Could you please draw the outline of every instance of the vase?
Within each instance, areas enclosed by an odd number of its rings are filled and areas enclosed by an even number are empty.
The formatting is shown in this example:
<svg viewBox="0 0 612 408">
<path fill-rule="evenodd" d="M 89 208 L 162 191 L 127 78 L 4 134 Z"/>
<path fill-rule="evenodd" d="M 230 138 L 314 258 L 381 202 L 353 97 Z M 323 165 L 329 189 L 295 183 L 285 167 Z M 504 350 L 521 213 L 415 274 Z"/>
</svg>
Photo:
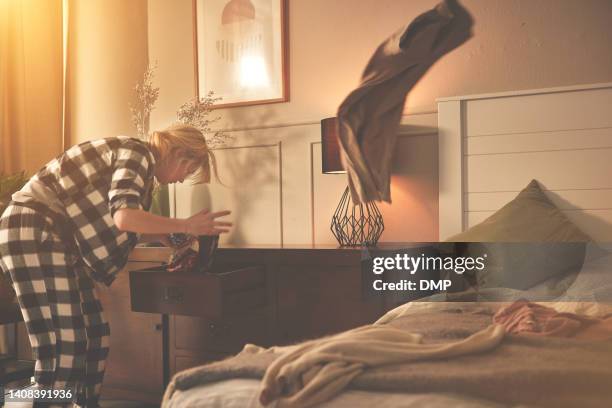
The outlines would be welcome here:
<svg viewBox="0 0 612 408">
<path fill-rule="evenodd" d="M 150 211 L 152 213 L 163 216 L 168 217 L 170 216 L 169 201 L 169 191 L 167 185 L 161 185 L 154 189 Z"/>
</svg>

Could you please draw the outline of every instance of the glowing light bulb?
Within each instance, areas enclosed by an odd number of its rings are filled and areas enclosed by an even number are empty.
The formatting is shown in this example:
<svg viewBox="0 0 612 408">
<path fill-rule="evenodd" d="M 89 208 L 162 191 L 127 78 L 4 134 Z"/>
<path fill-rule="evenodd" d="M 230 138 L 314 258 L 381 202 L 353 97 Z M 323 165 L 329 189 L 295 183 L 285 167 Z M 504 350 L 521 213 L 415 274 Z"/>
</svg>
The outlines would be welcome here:
<svg viewBox="0 0 612 408">
<path fill-rule="evenodd" d="M 249 88 L 263 87 L 269 85 L 269 78 L 265 62 L 262 56 L 252 55 L 245 55 L 240 58 L 240 83 L 242 87 Z"/>
</svg>

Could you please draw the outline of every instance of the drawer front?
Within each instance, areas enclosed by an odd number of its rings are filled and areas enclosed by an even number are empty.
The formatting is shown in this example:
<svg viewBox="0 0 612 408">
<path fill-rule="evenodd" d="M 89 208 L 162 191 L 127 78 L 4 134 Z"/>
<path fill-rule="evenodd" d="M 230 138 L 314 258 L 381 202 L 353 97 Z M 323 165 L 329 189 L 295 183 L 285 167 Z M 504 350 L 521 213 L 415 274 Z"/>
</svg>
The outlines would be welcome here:
<svg viewBox="0 0 612 408">
<path fill-rule="evenodd" d="M 332 267 L 322 265 L 318 268 L 299 266 L 286 264 L 278 265 L 276 282 L 278 334 L 277 343 L 286 344 L 336 333 L 373 322 L 384 313 L 382 301 L 376 298 L 370 302 L 363 302 L 362 297 L 361 274 L 360 267 Z"/>
<path fill-rule="evenodd" d="M 165 247 L 150 247 L 138 246 L 130 253 L 129 260 L 132 261 L 157 262 L 162 263 L 167 262 L 170 257 L 172 253 L 172 249 Z"/>
<path fill-rule="evenodd" d="M 265 310 L 242 317 L 233 319 L 211 319 L 182 316 L 175 316 L 173 327 L 174 344 L 175 350 L 186 350 L 199 353 L 204 352 L 216 352 L 235 353 L 241 350 L 246 343 L 251 343 L 259 345 L 269 345 L 268 321 Z"/>
<path fill-rule="evenodd" d="M 163 387 L 163 367 L 161 359 L 163 347 L 162 332 L 156 328 L 161 323 L 162 319 L 160 315 L 136 313 L 131 311 L 129 277 L 129 272 L 121 272 L 113 283 L 109 290 L 100 291 L 99 296 L 106 316 L 111 327 L 110 340 L 112 352 L 108 356 L 102 389 L 113 389 L 115 394 L 120 391 L 144 394 L 150 392 L 154 395 L 153 391 Z M 127 271 L 149 267 L 160 267 L 160 262 L 128 262 Z M 145 343 L 142 338 L 147 338 Z"/>
<path fill-rule="evenodd" d="M 268 300 L 265 271 L 263 267 L 245 267 L 218 274 L 198 273 L 172 273 L 154 270 L 146 271 L 130 271 L 130 286 L 132 310 L 137 312 L 160 313 L 176 315 L 201 316 L 212 318 L 222 318 L 241 314 L 266 307 Z"/>
</svg>

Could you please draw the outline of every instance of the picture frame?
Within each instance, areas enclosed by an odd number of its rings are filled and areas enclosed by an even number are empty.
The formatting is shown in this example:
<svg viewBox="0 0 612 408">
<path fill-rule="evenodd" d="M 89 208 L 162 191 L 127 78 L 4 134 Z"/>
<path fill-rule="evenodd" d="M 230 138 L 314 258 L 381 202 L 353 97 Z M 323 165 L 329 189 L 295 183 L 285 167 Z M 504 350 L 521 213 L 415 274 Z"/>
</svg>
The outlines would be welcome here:
<svg viewBox="0 0 612 408">
<path fill-rule="evenodd" d="M 220 102 L 214 104 L 213 108 L 222 108 L 285 102 L 289 101 L 288 50 L 286 12 L 287 8 L 286 0 L 193 0 L 194 53 L 196 98 L 203 98 L 212 90 L 215 97 L 222 98 Z"/>
</svg>

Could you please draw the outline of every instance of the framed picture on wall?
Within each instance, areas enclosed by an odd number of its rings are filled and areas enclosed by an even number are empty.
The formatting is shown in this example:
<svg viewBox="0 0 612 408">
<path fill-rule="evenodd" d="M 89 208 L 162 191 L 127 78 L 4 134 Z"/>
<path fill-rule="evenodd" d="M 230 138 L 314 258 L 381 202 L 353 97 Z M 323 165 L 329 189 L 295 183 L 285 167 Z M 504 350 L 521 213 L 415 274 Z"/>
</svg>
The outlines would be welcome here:
<svg viewBox="0 0 612 408">
<path fill-rule="evenodd" d="M 214 108 L 250 105 L 288 101 L 288 53 L 286 37 L 286 0 L 193 0 L 195 57 L 195 80 L 197 97 L 203 97 L 213 90 L 216 97 L 223 98 Z"/>
</svg>

